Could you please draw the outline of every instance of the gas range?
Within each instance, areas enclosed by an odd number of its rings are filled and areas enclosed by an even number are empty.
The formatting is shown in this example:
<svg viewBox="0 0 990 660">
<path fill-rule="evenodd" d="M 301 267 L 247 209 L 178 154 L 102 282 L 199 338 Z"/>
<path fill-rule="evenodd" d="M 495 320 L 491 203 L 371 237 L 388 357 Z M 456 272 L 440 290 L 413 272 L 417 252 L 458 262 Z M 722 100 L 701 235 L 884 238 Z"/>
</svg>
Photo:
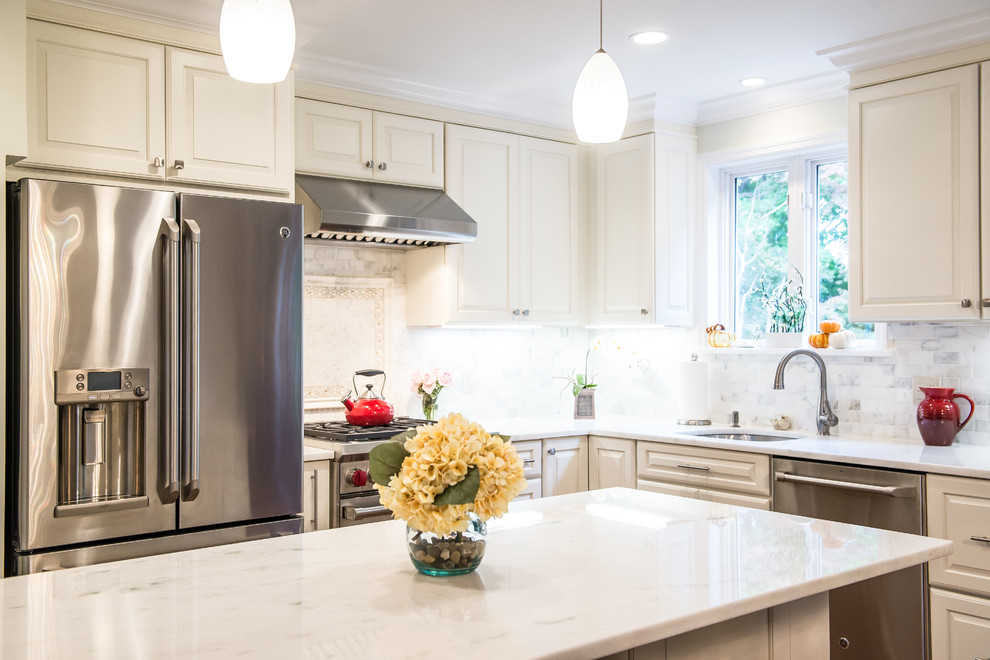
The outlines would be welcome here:
<svg viewBox="0 0 990 660">
<path fill-rule="evenodd" d="M 396 417 L 390 424 L 382 426 L 359 426 L 340 421 L 309 423 L 304 424 L 304 436 L 310 444 L 333 450 L 336 457 L 357 454 L 366 454 L 374 447 L 409 429 L 436 423 L 428 420 L 405 417 Z"/>
<path fill-rule="evenodd" d="M 305 444 L 331 450 L 335 453 L 332 461 L 330 503 L 331 527 L 341 527 L 391 519 L 391 512 L 380 504 L 378 494 L 373 487 L 373 481 L 369 473 L 368 454 L 373 447 L 380 445 L 406 430 L 435 423 L 427 420 L 399 417 L 386 426 L 358 426 L 339 421 L 304 424 Z"/>
</svg>

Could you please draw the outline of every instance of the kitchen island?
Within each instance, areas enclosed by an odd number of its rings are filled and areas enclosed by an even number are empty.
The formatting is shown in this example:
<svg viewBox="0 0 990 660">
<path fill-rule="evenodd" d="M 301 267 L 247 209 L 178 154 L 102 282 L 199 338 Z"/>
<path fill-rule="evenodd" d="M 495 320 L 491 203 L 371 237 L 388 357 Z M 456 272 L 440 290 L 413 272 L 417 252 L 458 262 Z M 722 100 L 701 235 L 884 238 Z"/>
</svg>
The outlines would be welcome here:
<svg viewBox="0 0 990 660">
<path fill-rule="evenodd" d="M 418 658 L 437 657 L 544 658 L 595 658 L 671 638 L 692 640 L 690 632 L 721 624 L 699 638 L 717 641 L 718 635 L 747 635 L 773 646 L 773 657 L 828 658 L 823 630 L 827 590 L 949 554 L 952 542 L 626 489 L 609 489 L 513 504 L 509 514 L 489 526 L 487 554 L 476 574 L 436 579 L 415 573 L 404 548 L 405 523 L 392 521 L 0 580 L 0 655 L 4 658 L 204 658 L 249 657 L 286 658 Z M 816 646 L 817 656 L 788 653 L 788 645 L 805 653 Z M 802 623 L 787 629 L 788 612 Z"/>
</svg>

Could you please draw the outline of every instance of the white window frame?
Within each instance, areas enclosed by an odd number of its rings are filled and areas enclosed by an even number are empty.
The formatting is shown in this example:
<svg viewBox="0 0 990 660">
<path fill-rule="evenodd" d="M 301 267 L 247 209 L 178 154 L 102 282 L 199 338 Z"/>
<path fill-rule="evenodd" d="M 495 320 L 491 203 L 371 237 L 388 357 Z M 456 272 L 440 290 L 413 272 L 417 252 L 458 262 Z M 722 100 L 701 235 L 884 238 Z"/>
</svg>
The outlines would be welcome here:
<svg viewBox="0 0 990 660">
<path fill-rule="evenodd" d="M 734 181 L 736 177 L 783 170 L 788 170 L 788 261 L 799 269 L 804 279 L 804 291 L 809 300 L 809 316 L 803 336 L 817 333 L 818 289 L 817 241 L 808 238 L 817 222 L 814 192 L 817 165 L 842 160 L 849 160 L 846 145 L 830 145 L 820 147 L 805 147 L 761 154 L 757 156 L 709 165 L 709 200 L 710 208 L 718 209 L 710 217 L 709 228 L 718 239 L 714 242 L 715 254 L 710 253 L 719 267 L 710 271 L 714 288 L 709 291 L 715 302 L 715 316 L 735 333 L 735 260 Z M 887 324 L 874 323 L 874 338 L 857 340 L 851 348 L 861 350 L 884 349 L 887 345 Z M 762 347 L 762 340 L 740 339 L 735 344 L 740 347 Z"/>
</svg>

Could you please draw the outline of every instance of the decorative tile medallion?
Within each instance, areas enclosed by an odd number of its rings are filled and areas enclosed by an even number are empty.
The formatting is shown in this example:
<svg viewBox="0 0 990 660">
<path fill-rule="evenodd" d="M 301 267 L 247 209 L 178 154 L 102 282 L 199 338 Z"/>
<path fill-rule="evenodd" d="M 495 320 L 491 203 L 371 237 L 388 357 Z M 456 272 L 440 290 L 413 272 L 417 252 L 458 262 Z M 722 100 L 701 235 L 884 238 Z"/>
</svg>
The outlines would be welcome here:
<svg viewBox="0 0 990 660">
<path fill-rule="evenodd" d="M 304 406 L 307 410 L 341 408 L 340 400 L 352 387 L 353 372 L 364 369 L 381 369 L 391 376 L 391 326 L 390 311 L 392 292 L 392 280 L 387 278 L 350 278 L 306 276 L 303 289 L 304 315 L 303 346 L 303 378 Z"/>
</svg>

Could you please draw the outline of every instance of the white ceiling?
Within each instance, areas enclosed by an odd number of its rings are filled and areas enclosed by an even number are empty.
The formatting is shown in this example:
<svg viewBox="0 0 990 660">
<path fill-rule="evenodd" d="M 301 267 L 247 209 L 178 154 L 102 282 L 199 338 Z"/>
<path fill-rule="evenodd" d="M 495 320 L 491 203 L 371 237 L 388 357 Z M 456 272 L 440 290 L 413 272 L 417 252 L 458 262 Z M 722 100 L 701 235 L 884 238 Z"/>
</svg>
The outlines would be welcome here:
<svg viewBox="0 0 990 660">
<path fill-rule="evenodd" d="M 849 77 L 832 63 L 845 53 L 878 47 L 886 58 L 905 52 L 914 56 L 943 49 L 947 39 L 954 46 L 990 40 L 990 0 L 606 0 L 604 7 L 604 47 L 622 70 L 633 106 L 631 119 L 653 118 L 692 125 L 708 123 L 768 107 L 840 94 Z M 598 1 L 589 0 L 292 0 L 297 24 L 296 79 L 570 128 L 570 98 L 580 69 L 599 46 Z M 57 0 L 72 4 L 215 33 L 222 0 Z M 641 29 L 669 32 L 669 41 L 655 46 L 636 46 L 627 37 Z M 766 76 L 769 84 L 753 92 L 737 83 L 748 76 Z"/>
</svg>

